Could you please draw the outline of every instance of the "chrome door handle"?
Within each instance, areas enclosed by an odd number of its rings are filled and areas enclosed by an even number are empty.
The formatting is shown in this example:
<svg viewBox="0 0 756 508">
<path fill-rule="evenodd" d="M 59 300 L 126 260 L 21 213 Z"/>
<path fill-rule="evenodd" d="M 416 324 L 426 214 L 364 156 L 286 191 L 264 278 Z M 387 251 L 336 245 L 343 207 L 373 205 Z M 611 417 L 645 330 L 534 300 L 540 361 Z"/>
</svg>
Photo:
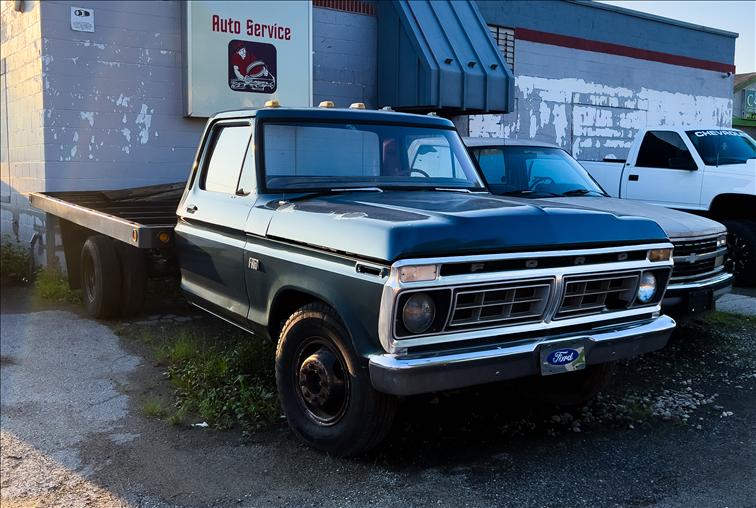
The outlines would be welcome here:
<svg viewBox="0 0 756 508">
<path fill-rule="evenodd" d="M 195 205 L 190 204 L 185 207 L 185 209 L 186 211 L 193 214 L 194 213 L 197 211 L 197 206 Z"/>
</svg>

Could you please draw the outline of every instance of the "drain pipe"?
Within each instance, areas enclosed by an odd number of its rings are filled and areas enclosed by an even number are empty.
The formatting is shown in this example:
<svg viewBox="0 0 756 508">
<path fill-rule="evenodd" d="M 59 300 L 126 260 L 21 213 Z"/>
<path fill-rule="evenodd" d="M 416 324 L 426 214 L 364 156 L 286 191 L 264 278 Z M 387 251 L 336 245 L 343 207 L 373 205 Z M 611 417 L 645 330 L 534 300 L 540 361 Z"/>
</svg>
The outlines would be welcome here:
<svg viewBox="0 0 756 508">
<path fill-rule="evenodd" d="M 35 232 L 30 242 L 30 268 L 29 272 L 30 278 L 34 273 L 34 247 L 37 241 L 42 240 L 42 236 L 39 232 Z"/>
</svg>

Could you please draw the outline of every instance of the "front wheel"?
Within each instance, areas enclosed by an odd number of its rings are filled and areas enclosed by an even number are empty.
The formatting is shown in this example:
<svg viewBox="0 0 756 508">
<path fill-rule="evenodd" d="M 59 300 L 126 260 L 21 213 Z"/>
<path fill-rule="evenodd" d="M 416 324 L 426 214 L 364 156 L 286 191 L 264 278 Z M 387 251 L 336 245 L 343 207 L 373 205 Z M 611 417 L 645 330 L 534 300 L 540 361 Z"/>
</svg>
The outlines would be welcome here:
<svg viewBox="0 0 756 508">
<path fill-rule="evenodd" d="M 283 409 L 292 431 L 306 444 L 338 456 L 353 456 L 364 452 L 377 445 L 389 431 L 396 410 L 397 398 L 375 391 L 365 370 L 358 364 L 346 330 L 334 309 L 322 303 L 314 303 L 302 307 L 289 318 L 282 331 L 276 354 L 276 382 Z"/>
<path fill-rule="evenodd" d="M 727 269 L 733 273 L 735 278 L 735 284 L 744 287 L 750 287 L 756 285 L 756 223 L 748 220 L 740 219 L 735 219 L 722 222 L 728 228 L 728 235 L 727 239 L 728 247 L 728 256 Z"/>
</svg>

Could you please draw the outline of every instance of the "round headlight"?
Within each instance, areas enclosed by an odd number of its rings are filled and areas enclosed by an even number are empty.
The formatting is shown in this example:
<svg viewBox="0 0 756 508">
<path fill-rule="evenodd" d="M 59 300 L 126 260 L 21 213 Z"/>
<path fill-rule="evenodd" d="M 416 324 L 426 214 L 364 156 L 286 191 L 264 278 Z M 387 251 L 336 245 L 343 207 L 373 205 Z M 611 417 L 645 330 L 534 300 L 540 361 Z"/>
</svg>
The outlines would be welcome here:
<svg viewBox="0 0 756 508">
<path fill-rule="evenodd" d="M 422 333 L 428 329 L 432 324 L 436 314 L 435 304 L 432 298 L 426 293 L 418 293 L 410 297 L 404 306 L 402 316 L 404 325 L 409 332 L 416 333 Z"/>
<path fill-rule="evenodd" d="M 642 303 L 647 303 L 653 299 L 657 290 L 657 282 L 655 276 L 650 272 L 644 272 L 641 276 L 641 278 L 637 296 L 639 301 Z"/>
</svg>

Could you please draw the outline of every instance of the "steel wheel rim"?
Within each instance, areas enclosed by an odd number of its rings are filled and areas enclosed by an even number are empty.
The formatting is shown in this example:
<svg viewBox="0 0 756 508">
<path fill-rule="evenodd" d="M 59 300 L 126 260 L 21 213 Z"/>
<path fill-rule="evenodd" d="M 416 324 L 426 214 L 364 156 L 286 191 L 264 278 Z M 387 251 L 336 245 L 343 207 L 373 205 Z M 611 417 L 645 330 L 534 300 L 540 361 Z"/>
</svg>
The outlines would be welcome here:
<svg viewBox="0 0 756 508">
<path fill-rule="evenodd" d="M 311 421 L 317 425 L 326 427 L 335 425 L 342 419 L 347 410 L 350 391 L 350 385 L 347 367 L 343 357 L 330 341 L 320 337 L 311 337 L 304 342 L 297 351 L 296 360 L 292 369 L 292 379 L 296 398 L 299 405 Z M 325 366 L 325 373 L 319 368 Z M 334 362 L 329 367 L 324 364 Z M 318 385 L 319 381 L 325 385 Z"/>
</svg>

